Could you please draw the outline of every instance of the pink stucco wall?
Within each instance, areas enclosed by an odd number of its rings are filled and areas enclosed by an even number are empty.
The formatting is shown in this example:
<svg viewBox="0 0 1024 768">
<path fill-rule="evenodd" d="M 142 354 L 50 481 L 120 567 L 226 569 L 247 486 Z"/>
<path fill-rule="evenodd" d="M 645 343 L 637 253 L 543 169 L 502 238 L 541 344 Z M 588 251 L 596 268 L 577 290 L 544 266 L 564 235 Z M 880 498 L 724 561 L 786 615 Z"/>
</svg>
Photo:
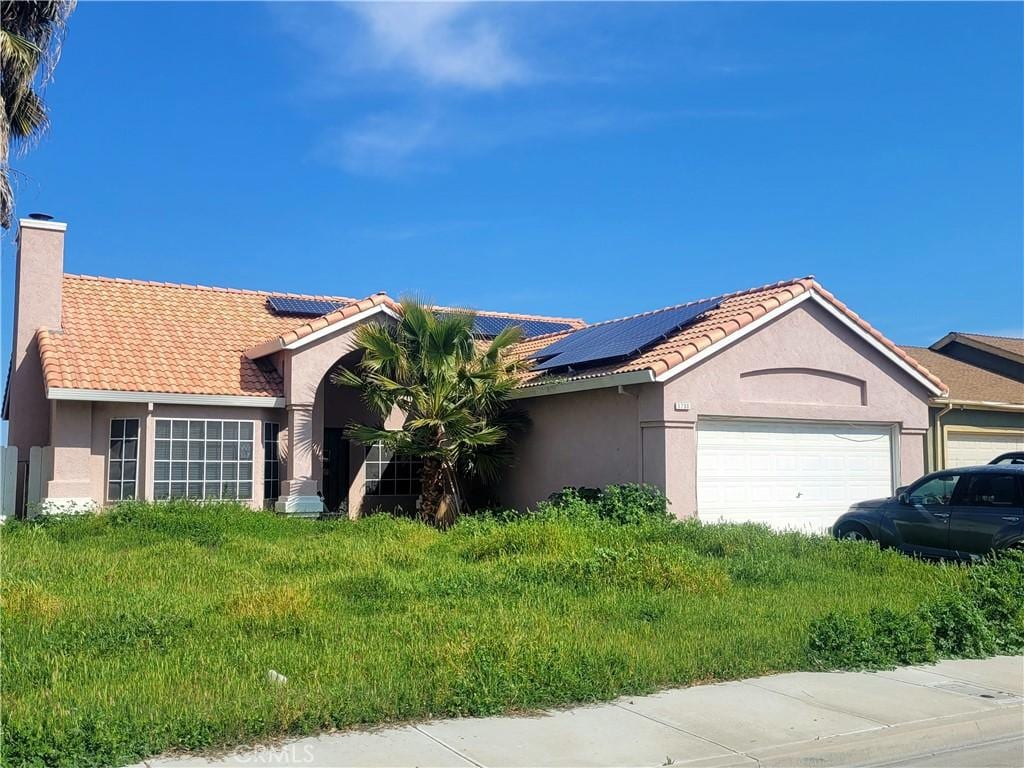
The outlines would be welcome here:
<svg viewBox="0 0 1024 768">
<path fill-rule="evenodd" d="M 106 485 L 108 474 L 108 452 L 111 418 L 139 418 L 140 434 L 137 484 L 139 498 L 153 499 L 152 461 L 154 445 L 154 420 L 160 418 L 219 419 L 254 421 L 253 496 L 250 505 L 257 509 L 263 506 L 263 459 L 262 426 L 265 421 L 285 424 L 284 409 L 210 406 L 186 406 L 154 404 L 151 410 L 146 403 L 127 403 L 52 401 L 51 442 L 53 446 L 53 460 L 49 475 L 46 493 L 46 498 L 89 498 L 100 506 L 106 504 Z"/>
<path fill-rule="evenodd" d="M 515 403 L 529 414 L 532 425 L 517 447 L 515 465 L 508 470 L 499 488 L 499 497 L 504 505 L 524 509 L 567 485 L 597 487 L 615 483 L 635 482 L 639 479 L 640 439 L 638 394 L 633 387 L 621 394 L 613 387 L 572 393 L 520 400 Z"/>
<path fill-rule="evenodd" d="M 529 506 L 565 485 L 593 485 L 643 481 L 663 488 L 677 517 L 696 515 L 696 429 L 699 419 L 719 417 L 855 422 L 896 425 L 900 433 L 899 450 L 900 483 L 910 482 L 924 472 L 924 434 L 928 424 L 927 390 L 818 305 L 806 302 L 667 382 L 635 385 L 620 393 L 614 388 L 586 391 L 521 400 L 533 419 L 533 428 L 518 450 L 518 463 L 501 487 L 502 502 L 519 507 Z"/>
<path fill-rule="evenodd" d="M 64 232 L 39 227 L 48 224 L 28 221 L 20 226 L 15 285 L 14 339 L 12 353 L 12 366 L 8 383 L 9 409 L 8 444 L 19 448 L 22 460 L 28 457 L 29 447 L 48 445 L 50 405 L 46 400 L 39 353 L 35 338 L 38 328 L 59 330 L 61 326 L 61 297 L 63 272 Z"/>
</svg>

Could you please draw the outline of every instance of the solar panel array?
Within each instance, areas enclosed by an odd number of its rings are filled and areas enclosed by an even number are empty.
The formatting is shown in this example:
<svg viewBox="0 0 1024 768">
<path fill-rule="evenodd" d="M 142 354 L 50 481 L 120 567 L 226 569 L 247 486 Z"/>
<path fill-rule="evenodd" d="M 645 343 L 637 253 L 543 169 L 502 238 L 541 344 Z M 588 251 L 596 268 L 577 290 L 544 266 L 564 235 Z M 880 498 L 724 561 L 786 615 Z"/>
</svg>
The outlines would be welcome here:
<svg viewBox="0 0 1024 768">
<path fill-rule="evenodd" d="M 723 299 L 712 299 L 585 328 L 576 331 L 535 353 L 533 357 L 537 361 L 534 370 L 550 370 L 572 367 L 582 367 L 626 357 L 637 353 L 688 325 L 701 315 L 719 306 Z"/>
<path fill-rule="evenodd" d="M 532 337 L 572 329 L 572 325 L 566 322 L 515 318 L 484 315 L 475 315 L 474 332 L 478 335 L 485 338 L 493 338 L 510 326 L 517 326 L 521 328 L 524 337 Z M 442 317 L 452 313 L 438 313 Z"/>
<path fill-rule="evenodd" d="M 346 305 L 345 303 L 325 300 L 319 300 L 279 296 L 269 296 L 267 302 L 269 306 L 276 314 L 315 317 L 320 317 Z"/>
</svg>

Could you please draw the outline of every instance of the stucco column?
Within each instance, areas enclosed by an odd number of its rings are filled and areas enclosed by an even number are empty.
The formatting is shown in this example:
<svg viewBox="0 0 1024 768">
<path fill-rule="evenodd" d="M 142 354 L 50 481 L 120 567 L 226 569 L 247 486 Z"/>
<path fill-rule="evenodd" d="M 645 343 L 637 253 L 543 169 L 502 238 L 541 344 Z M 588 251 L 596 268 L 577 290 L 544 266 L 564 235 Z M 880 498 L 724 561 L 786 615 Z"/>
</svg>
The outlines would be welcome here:
<svg viewBox="0 0 1024 768">
<path fill-rule="evenodd" d="M 51 430 L 52 462 L 50 479 L 46 482 L 40 511 L 47 514 L 71 514 L 93 511 L 98 505 L 92 497 L 91 473 L 92 439 L 92 403 L 76 401 L 53 401 L 50 419 Z"/>
<path fill-rule="evenodd" d="M 928 429 L 903 426 L 900 430 L 899 454 L 899 477 L 894 479 L 897 486 L 909 485 L 927 472 L 925 444 Z"/>
<path fill-rule="evenodd" d="M 318 495 L 318 484 L 313 473 L 314 453 L 314 405 L 310 403 L 296 403 L 287 405 L 288 422 L 287 437 L 287 477 L 281 484 L 281 495 L 276 504 L 276 512 L 302 517 L 318 517 L 324 510 L 322 499 Z"/>
<path fill-rule="evenodd" d="M 695 476 L 696 456 L 696 440 L 695 421 L 660 420 L 641 422 L 642 456 L 642 482 L 659 487 L 665 494 L 670 504 L 669 511 L 676 517 L 682 519 L 697 515 Z"/>
</svg>

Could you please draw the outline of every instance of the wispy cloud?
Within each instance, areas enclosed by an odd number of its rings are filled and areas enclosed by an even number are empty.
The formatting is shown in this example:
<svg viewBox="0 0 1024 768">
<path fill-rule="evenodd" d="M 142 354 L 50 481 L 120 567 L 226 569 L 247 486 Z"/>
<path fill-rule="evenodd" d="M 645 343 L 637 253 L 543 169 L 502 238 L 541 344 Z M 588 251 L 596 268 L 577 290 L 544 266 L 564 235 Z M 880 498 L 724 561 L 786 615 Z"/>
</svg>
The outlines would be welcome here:
<svg viewBox="0 0 1024 768">
<path fill-rule="evenodd" d="M 512 50 L 502 30 L 483 14 L 487 7 L 460 3 L 369 3 L 345 6 L 362 20 L 370 37 L 365 62 L 380 69 L 406 70 L 428 84 L 439 86 L 457 86 L 474 89 L 490 90 L 528 80 L 530 72 L 524 60 Z"/>
</svg>

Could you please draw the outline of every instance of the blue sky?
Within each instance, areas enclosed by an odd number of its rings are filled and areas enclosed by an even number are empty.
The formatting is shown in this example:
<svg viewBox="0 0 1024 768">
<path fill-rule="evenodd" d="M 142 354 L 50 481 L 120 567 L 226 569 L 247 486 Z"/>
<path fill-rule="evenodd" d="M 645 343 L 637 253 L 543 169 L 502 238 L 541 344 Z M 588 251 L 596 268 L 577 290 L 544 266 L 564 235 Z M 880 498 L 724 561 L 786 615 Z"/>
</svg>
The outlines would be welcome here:
<svg viewBox="0 0 1024 768">
<path fill-rule="evenodd" d="M 809 273 L 898 342 L 928 344 L 951 329 L 1020 334 L 1024 301 L 1022 214 L 1022 6 L 1018 4 L 848 4 L 368 6 L 86 2 L 76 10 L 55 80 L 47 89 L 54 129 L 36 149 L 20 160 L 19 214 L 42 210 L 69 222 L 65 268 L 68 272 L 299 292 L 417 294 L 443 303 L 603 319 Z M 8 232 L 3 253 L 4 353 L 9 355 L 14 254 Z"/>
</svg>

